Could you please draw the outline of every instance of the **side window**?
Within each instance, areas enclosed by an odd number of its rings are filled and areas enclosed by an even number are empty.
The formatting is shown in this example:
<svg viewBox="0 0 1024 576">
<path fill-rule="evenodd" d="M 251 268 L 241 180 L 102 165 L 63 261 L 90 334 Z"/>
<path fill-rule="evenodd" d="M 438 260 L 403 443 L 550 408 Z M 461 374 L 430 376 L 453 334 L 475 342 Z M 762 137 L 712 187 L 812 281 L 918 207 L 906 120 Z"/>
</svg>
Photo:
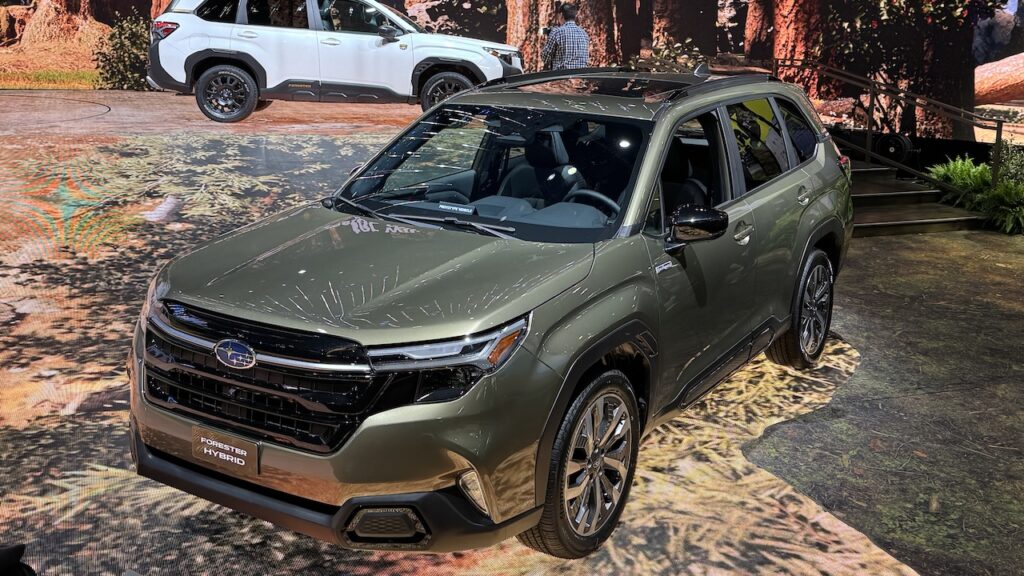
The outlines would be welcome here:
<svg viewBox="0 0 1024 576">
<path fill-rule="evenodd" d="M 736 139 L 747 191 L 752 190 L 776 178 L 788 169 L 787 153 L 784 136 L 769 100 L 764 98 L 727 106 L 730 123 Z"/>
<path fill-rule="evenodd" d="M 309 23 L 305 0 L 249 0 L 246 8 L 247 24 L 255 25 L 290 28 L 309 28 Z"/>
<path fill-rule="evenodd" d="M 208 0 L 199 7 L 196 11 L 196 15 L 201 19 L 212 22 L 229 23 L 234 23 L 236 19 L 237 5 L 237 0 Z"/>
<path fill-rule="evenodd" d="M 365 33 L 371 33 L 376 34 L 381 26 L 390 23 L 386 16 L 378 9 L 354 0 L 321 0 L 320 6 L 325 28 L 331 31 Z"/>
<path fill-rule="evenodd" d="M 781 112 L 787 131 L 800 163 L 804 162 L 813 157 L 818 143 L 817 134 L 806 117 L 794 103 L 784 99 L 776 98 L 776 102 Z"/>
<path fill-rule="evenodd" d="M 681 205 L 689 204 L 712 207 L 728 201 L 727 187 L 728 177 L 721 129 L 717 113 L 712 111 L 688 120 L 680 124 L 672 138 L 661 173 L 660 185 L 665 217 L 669 216 Z"/>
</svg>

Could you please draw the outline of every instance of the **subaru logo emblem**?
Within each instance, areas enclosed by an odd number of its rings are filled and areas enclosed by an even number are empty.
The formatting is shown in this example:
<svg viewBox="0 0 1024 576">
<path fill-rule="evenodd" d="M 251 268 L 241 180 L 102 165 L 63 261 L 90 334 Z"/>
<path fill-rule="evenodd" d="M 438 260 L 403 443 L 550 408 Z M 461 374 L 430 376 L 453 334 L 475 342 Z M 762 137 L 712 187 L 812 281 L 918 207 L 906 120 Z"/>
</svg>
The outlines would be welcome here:
<svg viewBox="0 0 1024 576">
<path fill-rule="evenodd" d="M 230 368 L 239 369 L 245 369 L 252 368 L 256 363 L 256 353 L 250 346 L 240 341 L 231 339 L 226 339 L 218 342 L 214 347 L 214 352 L 218 361 L 222 364 Z"/>
</svg>

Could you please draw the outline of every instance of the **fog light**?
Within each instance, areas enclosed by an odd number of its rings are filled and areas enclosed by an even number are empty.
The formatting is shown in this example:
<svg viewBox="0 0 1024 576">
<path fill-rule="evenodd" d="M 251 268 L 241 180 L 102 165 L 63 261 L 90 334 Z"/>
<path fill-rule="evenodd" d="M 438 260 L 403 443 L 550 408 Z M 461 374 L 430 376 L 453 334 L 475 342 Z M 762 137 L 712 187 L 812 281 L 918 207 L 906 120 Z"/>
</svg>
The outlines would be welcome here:
<svg viewBox="0 0 1024 576">
<path fill-rule="evenodd" d="M 458 480 L 458 484 L 461 490 L 474 505 L 483 513 L 489 516 L 481 484 L 478 475 L 474 470 L 461 475 Z"/>
</svg>

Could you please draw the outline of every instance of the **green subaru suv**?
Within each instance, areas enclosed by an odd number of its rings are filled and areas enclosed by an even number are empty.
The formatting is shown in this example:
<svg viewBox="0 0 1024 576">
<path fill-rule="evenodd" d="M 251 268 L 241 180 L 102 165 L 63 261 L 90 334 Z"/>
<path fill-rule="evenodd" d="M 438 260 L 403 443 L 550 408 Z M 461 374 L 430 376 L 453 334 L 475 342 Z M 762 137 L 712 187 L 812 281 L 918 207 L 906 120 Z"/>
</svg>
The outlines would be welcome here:
<svg viewBox="0 0 1024 576">
<path fill-rule="evenodd" d="M 243 227 L 170 261 L 152 282 L 130 352 L 132 455 L 140 474 L 223 505 L 347 548 L 440 552 L 491 545 L 512 536 L 541 552 L 569 558 L 590 554 L 610 536 L 628 499 L 641 439 L 762 351 L 773 361 L 798 368 L 812 368 L 823 350 L 831 319 L 833 285 L 853 231 L 848 159 L 840 155 L 799 89 L 768 76 L 662 75 L 605 68 L 517 76 L 485 84 L 437 105 L 358 169 L 334 195 Z"/>
</svg>

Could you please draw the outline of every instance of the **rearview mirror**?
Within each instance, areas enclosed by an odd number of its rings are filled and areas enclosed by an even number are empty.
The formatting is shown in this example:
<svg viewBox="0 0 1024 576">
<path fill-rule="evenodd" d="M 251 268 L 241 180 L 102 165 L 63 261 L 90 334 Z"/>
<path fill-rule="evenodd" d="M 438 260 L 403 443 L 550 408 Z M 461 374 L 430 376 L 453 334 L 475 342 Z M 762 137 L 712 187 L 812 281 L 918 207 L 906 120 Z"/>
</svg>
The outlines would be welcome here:
<svg viewBox="0 0 1024 576">
<path fill-rule="evenodd" d="M 378 29 L 378 33 L 387 43 L 399 41 L 397 37 L 399 32 L 398 29 L 390 25 L 384 24 L 386 25 L 381 25 Z"/>
<path fill-rule="evenodd" d="M 690 243 L 718 238 L 724 234 L 728 227 L 728 213 L 717 209 L 691 204 L 685 204 L 677 208 L 670 217 L 670 226 L 666 243 L 666 252 L 673 252 Z"/>
</svg>

